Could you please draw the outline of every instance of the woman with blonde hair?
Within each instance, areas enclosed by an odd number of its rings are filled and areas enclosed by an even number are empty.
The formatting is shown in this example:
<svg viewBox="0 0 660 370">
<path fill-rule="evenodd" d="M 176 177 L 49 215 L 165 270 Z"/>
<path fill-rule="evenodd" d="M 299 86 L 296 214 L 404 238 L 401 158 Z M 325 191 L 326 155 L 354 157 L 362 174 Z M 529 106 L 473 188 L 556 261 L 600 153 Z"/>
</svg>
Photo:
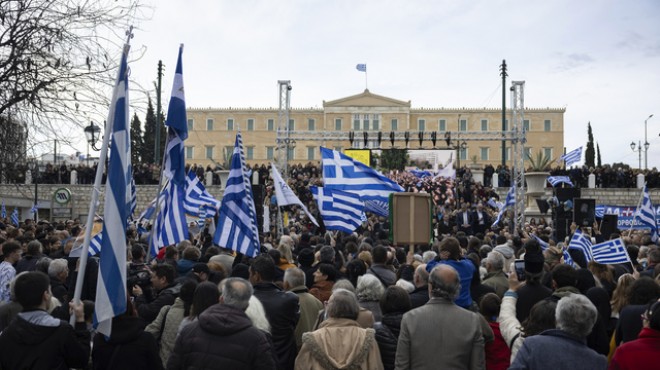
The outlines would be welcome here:
<svg viewBox="0 0 660 370">
<path fill-rule="evenodd" d="M 617 285 L 613 293 L 611 301 L 612 311 L 612 318 L 618 318 L 620 311 L 629 303 L 630 293 L 630 287 L 636 279 L 629 273 L 625 274 L 621 275 L 617 281 Z"/>
<path fill-rule="evenodd" d="M 288 244 L 281 242 L 277 248 L 281 255 L 280 260 L 277 264 L 279 268 L 284 271 L 290 268 L 298 267 L 294 263 L 291 248 Z"/>
</svg>

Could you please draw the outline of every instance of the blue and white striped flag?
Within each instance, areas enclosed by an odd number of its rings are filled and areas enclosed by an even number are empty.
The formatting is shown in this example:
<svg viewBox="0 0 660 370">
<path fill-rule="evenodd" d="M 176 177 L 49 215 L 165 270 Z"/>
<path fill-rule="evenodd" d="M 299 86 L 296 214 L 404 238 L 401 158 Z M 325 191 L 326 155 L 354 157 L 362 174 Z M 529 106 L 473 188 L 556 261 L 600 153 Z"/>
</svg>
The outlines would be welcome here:
<svg viewBox="0 0 660 370">
<path fill-rule="evenodd" d="M 423 170 L 410 170 L 410 173 L 417 177 L 418 178 L 422 179 L 428 177 L 432 177 L 433 175 L 431 172 Z"/>
<path fill-rule="evenodd" d="M 34 215 L 35 214 L 38 212 L 38 205 L 36 204 L 34 204 L 30 211 L 30 213 Z"/>
<path fill-rule="evenodd" d="M 568 249 L 577 249 L 583 252 L 584 255 L 587 262 L 593 260 L 592 247 L 592 243 L 589 237 L 584 234 L 580 229 L 577 229 L 573 235 L 568 245 Z"/>
<path fill-rule="evenodd" d="M 172 91 L 168 109 L 166 124 L 168 128 L 168 137 L 163 174 L 168 183 L 160 194 L 165 194 L 165 202 L 158 215 L 154 227 L 156 227 L 156 237 L 152 244 L 151 251 L 152 255 L 156 255 L 160 248 L 189 239 L 188 226 L 186 221 L 184 208 L 186 181 L 184 149 L 184 142 L 188 135 L 182 69 L 182 60 L 183 44 L 179 50 Z"/>
<path fill-rule="evenodd" d="M 197 222 L 199 227 L 204 227 L 207 217 L 208 217 L 206 211 L 206 207 L 202 206 L 199 210 L 199 218 Z"/>
<path fill-rule="evenodd" d="M 130 209 L 130 214 L 129 218 L 132 218 L 137 207 L 137 202 L 136 185 L 133 177 L 132 176 L 132 168 L 131 170 L 131 187 L 130 192 L 131 190 Z"/>
<path fill-rule="evenodd" d="M 515 188 L 511 187 L 507 194 L 503 207 L 501 209 L 492 225 L 493 226 L 497 225 L 501 220 L 502 216 L 505 214 L 507 208 L 515 206 Z"/>
<path fill-rule="evenodd" d="M 403 192 L 404 190 L 400 185 L 373 169 L 360 162 L 353 159 L 337 151 L 321 147 L 324 187 L 330 190 L 339 190 L 352 193 L 359 195 L 362 200 L 365 204 L 365 211 L 371 212 L 384 217 L 389 217 L 389 194 L 396 192 Z"/>
<path fill-rule="evenodd" d="M 614 264 L 627 263 L 631 262 L 624 244 L 621 238 L 611 240 L 598 244 L 597 244 L 592 247 L 594 261 L 601 264 Z"/>
<path fill-rule="evenodd" d="M 537 241 L 541 247 L 543 251 L 544 251 L 549 248 L 549 243 L 543 240 L 535 234 L 531 234 L 531 237 Z"/>
<path fill-rule="evenodd" d="M 277 203 L 278 207 L 281 206 L 292 205 L 296 205 L 300 207 L 314 225 L 319 226 L 317 221 L 311 214 L 306 207 L 295 194 L 292 189 L 288 186 L 277 169 L 275 165 L 271 162 L 271 170 Z"/>
<path fill-rule="evenodd" d="M 131 155 L 130 150 L 130 139 L 128 92 L 128 73 L 127 60 L 129 45 L 125 45 L 123 51 L 116 85 L 114 91 L 107 122 L 111 125 L 110 150 L 110 156 L 108 164 L 104 208 L 104 218 L 97 285 L 94 319 L 94 325 L 100 333 L 110 337 L 112 318 L 125 312 L 127 303 L 126 270 L 126 252 L 127 248 L 126 235 L 127 220 L 129 215 L 130 187 L 131 180 L 129 159 Z"/>
<path fill-rule="evenodd" d="M 655 243 L 658 239 L 658 230 L 656 218 L 656 213 L 651 201 L 647 186 L 644 186 L 642 193 L 642 202 L 640 207 L 636 210 L 633 222 L 636 218 L 641 226 L 652 229 L 651 230 L 652 241 Z"/>
<path fill-rule="evenodd" d="M 147 207 L 140 215 L 138 219 L 139 220 L 151 220 L 151 219 L 154 215 L 156 211 L 156 206 L 157 208 L 156 202 L 158 198 L 154 198 Z M 164 201 L 164 199 L 161 195 L 161 201 Z"/>
<path fill-rule="evenodd" d="M 184 204 L 184 208 L 187 214 L 194 216 L 201 217 L 203 212 L 206 217 L 214 217 L 221 205 L 221 201 L 215 199 L 206 189 L 192 169 L 188 173 L 186 180 L 187 183 L 186 188 L 186 194 Z"/>
<path fill-rule="evenodd" d="M 320 187 L 312 186 L 310 189 L 314 198 L 317 202 L 319 210 L 325 226 L 327 230 L 339 230 L 350 234 L 358 228 L 363 222 L 364 212 L 364 202 L 362 202 L 359 195 L 338 190 L 331 190 Z"/>
<path fill-rule="evenodd" d="M 0 211 L 0 217 L 4 219 L 7 217 L 7 212 L 5 204 L 5 202 L 3 199 L 2 204 Z"/>
<path fill-rule="evenodd" d="M 561 156 L 560 159 L 564 161 L 567 167 L 582 160 L 582 147 L 580 147 L 572 151 Z"/>
<path fill-rule="evenodd" d="M 11 215 L 11 221 L 14 225 L 18 227 L 20 223 L 19 216 L 19 212 L 17 208 L 14 208 L 14 209 Z"/>
<path fill-rule="evenodd" d="M 257 216 L 253 199 L 250 179 L 247 175 L 241 133 L 237 132 L 235 145 L 231 160 L 230 172 L 220 208 L 218 221 L 214 237 L 214 244 L 239 252 L 250 257 L 254 257 L 260 252 L 260 244 L 257 223 Z"/>
<path fill-rule="evenodd" d="M 570 266 L 575 267 L 576 267 L 576 265 L 572 258 L 567 250 L 563 250 L 564 263 Z"/>
<path fill-rule="evenodd" d="M 572 187 L 574 186 L 569 177 L 570 176 L 549 176 L 547 179 L 548 183 L 549 181 L 553 188 L 562 183 L 564 183 L 571 186 Z"/>
<path fill-rule="evenodd" d="M 365 64 L 357 64 L 356 67 L 357 70 L 363 72 L 367 72 L 367 65 Z"/>
</svg>

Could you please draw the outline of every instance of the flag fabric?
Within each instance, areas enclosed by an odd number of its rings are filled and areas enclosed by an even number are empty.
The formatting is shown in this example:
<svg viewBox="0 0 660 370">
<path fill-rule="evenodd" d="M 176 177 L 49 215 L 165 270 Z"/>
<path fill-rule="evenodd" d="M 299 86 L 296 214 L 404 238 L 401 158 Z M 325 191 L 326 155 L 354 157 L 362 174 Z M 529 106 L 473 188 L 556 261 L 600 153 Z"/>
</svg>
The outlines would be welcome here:
<svg viewBox="0 0 660 370">
<path fill-rule="evenodd" d="M 536 240 L 544 251 L 549 248 L 549 243 L 543 240 L 535 234 L 531 234 L 531 237 Z"/>
<path fill-rule="evenodd" d="M 206 207 L 202 206 L 201 208 L 200 206 L 199 213 L 198 226 L 200 227 L 204 227 L 207 217 Z"/>
<path fill-rule="evenodd" d="M 319 226 L 317 221 L 311 214 L 306 207 L 295 194 L 292 189 L 288 186 L 277 169 L 275 165 L 271 162 L 271 170 L 277 203 L 278 207 L 282 206 L 291 205 L 296 205 L 301 207 L 309 219 L 317 226 Z"/>
<path fill-rule="evenodd" d="M 128 93 L 128 76 L 127 59 L 129 46 L 125 44 L 107 122 L 111 125 L 110 148 L 110 156 L 108 164 L 104 208 L 104 218 L 97 284 L 97 291 L 95 304 L 94 325 L 98 332 L 110 337 L 112 318 L 125 312 L 127 303 L 126 270 L 126 230 L 130 207 L 130 187 L 131 183 L 129 159 L 131 155 L 130 150 L 130 140 Z"/>
<path fill-rule="evenodd" d="M 574 186 L 569 177 L 567 176 L 548 176 L 547 181 L 554 187 L 562 183 L 564 183 L 571 186 L 572 187 Z"/>
<path fill-rule="evenodd" d="M 138 219 L 139 220 L 150 220 L 154 215 L 156 211 L 156 204 L 158 197 L 153 199 L 147 207 L 140 215 Z"/>
<path fill-rule="evenodd" d="M 576 265 L 572 258 L 567 250 L 563 250 L 564 263 L 570 266 L 575 267 Z"/>
<path fill-rule="evenodd" d="M 130 188 L 131 192 L 130 207 L 130 214 L 129 218 L 132 218 L 134 214 L 137 207 L 137 202 L 136 185 L 134 179 L 131 174 L 131 184 Z M 132 169 L 131 172 L 132 174 Z"/>
<path fill-rule="evenodd" d="M 572 151 L 561 156 L 560 159 L 564 161 L 566 166 L 569 166 L 582 160 L 582 147 L 580 147 Z"/>
<path fill-rule="evenodd" d="M 412 170 L 409 172 L 418 178 L 422 179 L 428 177 L 432 177 L 433 175 L 431 172 L 422 170 Z"/>
<path fill-rule="evenodd" d="M 568 249 L 577 249 L 583 252 L 584 255 L 587 262 L 593 260 L 592 247 L 592 243 L 589 237 L 584 234 L 581 230 L 577 229 L 573 235 L 568 245 Z"/>
<path fill-rule="evenodd" d="M 5 204 L 5 202 L 3 199 L 2 204 L 0 211 L 0 217 L 4 219 L 7 217 L 7 212 Z"/>
<path fill-rule="evenodd" d="M 38 205 L 36 204 L 34 204 L 31 209 L 30 212 L 30 213 L 34 215 L 35 214 L 38 212 Z"/>
<path fill-rule="evenodd" d="M 316 201 L 326 229 L 331 230 L 339 230 L 350 234 L 356 230 L 362 223 L 365 216 L 364 211 L 365 205 L 361 200 L 359 195 L 338 190 L 331 190 L 320 187 L 312 186 L 310 189 L 314 198 Z"/>
<path fill-rule="evenodd" d="M 230 171 L 219 212 L 217 225 L 214 235 L 214 244 L 241 253 L 250 257 L 254 257 L 260 252 L 260 246 L 256 211 L 252 194 L 250 180 L 247 176 L 241 132 L 236 135 L 235 147 L 231 159 Z"/>
<path fill-rule="evenodd" d="M 100 232 L 91 237 L 88 252 L 88 256 L 94 256 L 100 253 L 102 246 L 102 233 Z M 69 256 L 71 258 L 79 258 L 82 253 L 83 245 L 81 244 L 75 247 L 70 251 Z"/>
<path fill-rule="evenodd" d="M 643 227 L 647 227 L 651 229 L 652 241 L 655 243 L 658 239 L 658 230 L 656 218 L 656 213 L 651 201 L 647 186 L 644 186 L 642 193 L 642 201 L 640 207 L 636 210 L 633 222 L 636 218 Z"/>
<path fill-rule="evenodd" d="M 510 207 L 515 206 L 515 188 L 511 187 L 507 194 L 503 207 L 501 209 L 492 225 L 493 226 L 497 225 L 501 220 L 502 217 L 506 211 L 507 208 Z"/>
<path fill-rule="evenodd" d="M 456 170 L 454 169 L 453 160 L 449 160 L 451 161 L 449 162 L 443 166 L 443 168 L 439 170 L 434 178 L 452 178 L 452 179 L 456 177 Z"/>
<path fill-rule="evenodd" d="M 174 78 L 172 92 L 169 104 L 166 125 L 168 129 L 168 137 L 163 174 L 167 182 L 161 194 L 165 193 L 165 202 L 158 215 L 154 227 L 156 227 L 156 237 L 152 242 L 152 255 L 156 255 L 160 248 L 189 239 L 188 227 L 185 217 L 185 210 L 184 206 L 186 182 L 184 147 L 184 142 L 188 135 L 182 69 L 182 58 L 183 46 L 180 45 Z"/>
<path fill-rule="evenodd" d="M 217 200 L 208 192 L 203 184 L 193 170 L 190 170 L 186 178 L 186 186 L 184 206 L 185 212 L 194 216 L 202 217 L 202 210 L 205 217 L 214 217 L 221 205 L 221 201 Z"/>
<path fill-rule="evenodd" d="M 621 238 L 611 240 L 592 246 L 593 256 L 593 260 L 598 263 L 605 264 L 611 264 L 630 263 L 631 261 L 629 257 L 623 241 Z"/>
<path fill-rule="evenodd" d="M 19 212 L 17 208 L 14 208 L 14 209 L 11 215 L 11 223 L 18 227 L 20 223 L 19 216 Z"/>
<path fill-rule="evenodd" d="M 324 187 L 330 190 L 339 190 L 352 193 L 359 195 L 362 200 L 365 204 L 365 210 L 384 217 L 389 217 L 389 194 L 396 192 L 403 192 L 404 190 L 400 185 L 368 166 L 345 155 L 337 151 L 321 147 L 323 173 Z"/>
<path fill-rule="evenodd" d="M 357 70 L 363 72 L 367 72 L 367 65 L 365 64 L 357 64 L 356 67 Z"/>
</svg>

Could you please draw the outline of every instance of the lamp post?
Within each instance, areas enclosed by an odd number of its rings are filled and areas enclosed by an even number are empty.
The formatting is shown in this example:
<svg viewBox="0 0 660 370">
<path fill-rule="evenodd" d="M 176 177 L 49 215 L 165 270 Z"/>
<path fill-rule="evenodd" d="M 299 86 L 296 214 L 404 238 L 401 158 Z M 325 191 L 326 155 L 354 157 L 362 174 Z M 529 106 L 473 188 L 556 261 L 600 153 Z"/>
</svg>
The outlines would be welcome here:
<svg viewBox="0 0 660 370">
<path fill-rule="evenodd" d="M 467 143 L 468 142 L 464 141 L 459 144 L 457 140 L 456 151 L 457 149 L 457 167 L 455 168 L 459 169 L 461 165 L 460 164 L 461 156 L 461 152 L 467 149 Z M 466 158 L 467 160 L 467 155 Z"/>
<path fill-rule="evenodd" d="M 653 117 L 653 114 L 650 114 L 647 119 L 646 118 L 644 122 L 645 124 L 645 139 L 644 148 L 645 156 L 644 154 L 645 162 L 645 170 L 648 170 L 648 149 L 650 145 L 648 142 L 647 137 L 647 121 Z"/>
<path fill-rule="evenodd" d="M 633 140 L 630 144 L 630 146 L 633 152 L 638 152 L 638 167 L 641 171 L 641 158 L 642 158 L 641 154 L 644 149 L 642 146 L 641 141 L 638 142 L 638 144 L 635 144 Z M 637 150 L 636 148 L 637 146 Z"/>
<path fill-rule="evenodd" d="M 99 138 L 101 130 L 99 126 L 95 125 L 93 121 L 90 121 L 90 125 L 85 127 L 84 130 L 88 144 L 87 151 L 87 155 L 86 159 L 88 168 L 89 166 L 89 147 L 91 146 L 95 151 L 99 151 L 101 149 L 96 148 L 95 145 Z"/>
</svg>

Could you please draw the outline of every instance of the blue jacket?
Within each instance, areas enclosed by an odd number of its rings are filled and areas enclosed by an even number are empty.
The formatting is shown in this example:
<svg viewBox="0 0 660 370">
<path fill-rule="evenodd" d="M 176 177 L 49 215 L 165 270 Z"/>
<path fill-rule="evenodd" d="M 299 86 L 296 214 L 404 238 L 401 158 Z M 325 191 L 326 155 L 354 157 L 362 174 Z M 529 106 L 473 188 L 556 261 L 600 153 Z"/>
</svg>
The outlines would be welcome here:
<svg viewBox="0 0 660 370">
<path fill-rule="evenodd" d="M 426 267 L 427 271 L 430 272 L 437 264 L 445 264 L 451 266 L 457 270 L 460 279 L 461 289 L 458 298 L 453 302 L 457 305 L 469 309 L 472 304 L 472 299 L 470 293 L 471 280 L 474 274 L 475 268 L 474 264 L 469 260 L 465 259 L 455 260 L 440 260 L 436 259 L 429 262 Z"/>
</svg>

